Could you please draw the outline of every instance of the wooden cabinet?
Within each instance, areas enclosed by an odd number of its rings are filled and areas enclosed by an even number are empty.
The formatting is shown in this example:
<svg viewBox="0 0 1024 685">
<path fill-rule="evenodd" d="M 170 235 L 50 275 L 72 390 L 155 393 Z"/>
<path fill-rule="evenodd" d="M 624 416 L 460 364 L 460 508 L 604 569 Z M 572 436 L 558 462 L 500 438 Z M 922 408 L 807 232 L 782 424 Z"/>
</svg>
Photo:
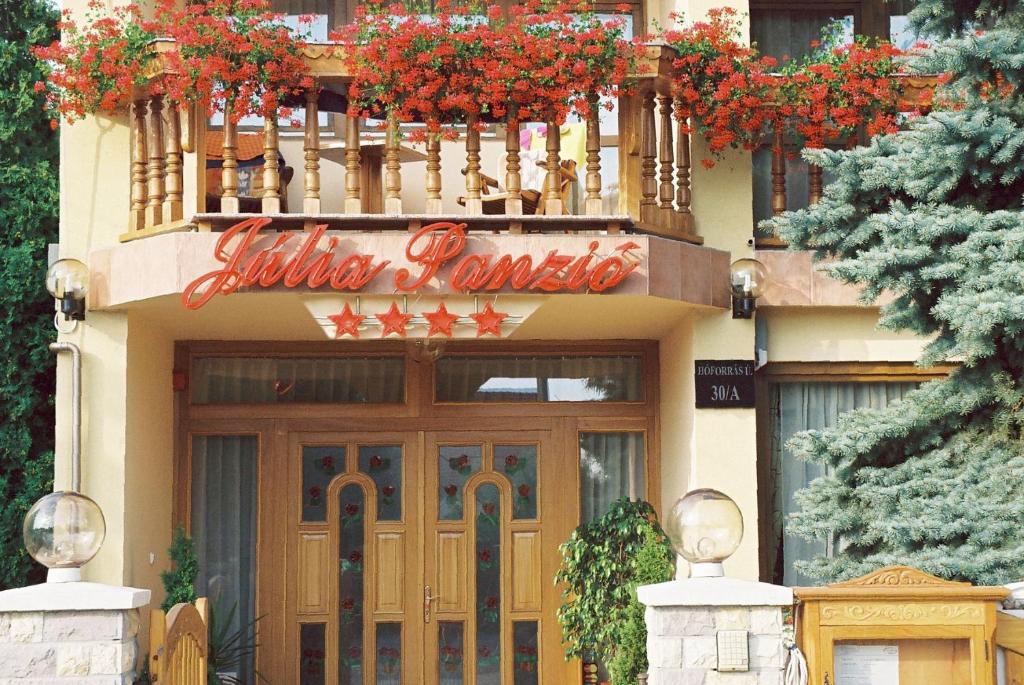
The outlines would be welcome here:
<svg viewBox="0 0 1024 685">
<path fill-rule="evenodd" d="M 798 604 L 798 641 L 808 661 L 811 685 L 856 685 L 886 681 L 886 685 L 968 685 L 994 685 L 996 612 L 998 603 L 1009 593 L 1005 587 L 977 587 L 964 583 L 946 581 L 909 567 L 890 567 L 853 580 L 822 587 L 794 589 Z"/>
</svg>

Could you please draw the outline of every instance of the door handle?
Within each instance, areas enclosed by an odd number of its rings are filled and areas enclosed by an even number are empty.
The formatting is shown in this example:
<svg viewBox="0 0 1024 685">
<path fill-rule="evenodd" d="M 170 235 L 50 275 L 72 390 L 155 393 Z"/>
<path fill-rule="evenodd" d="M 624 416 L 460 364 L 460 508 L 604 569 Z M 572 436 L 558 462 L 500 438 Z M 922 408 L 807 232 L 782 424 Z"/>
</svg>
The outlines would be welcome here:
<svg viewBox="0 0 1024 685">
<path fill-rule="evenodd" d="M 431 612 L 431 603 L 435 600 L 440 599 L 440 597 L 431 595 L 431 586 L 427 584 L 424 588 L 424 621 L 426 624 L 430 624 Z"/>
</svg>

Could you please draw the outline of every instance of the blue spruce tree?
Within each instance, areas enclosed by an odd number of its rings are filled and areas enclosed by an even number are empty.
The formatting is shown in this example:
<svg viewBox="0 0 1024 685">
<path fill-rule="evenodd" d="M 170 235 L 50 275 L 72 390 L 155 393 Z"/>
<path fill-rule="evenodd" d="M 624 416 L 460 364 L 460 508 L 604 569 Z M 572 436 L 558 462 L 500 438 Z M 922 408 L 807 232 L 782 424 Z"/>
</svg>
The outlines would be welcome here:
<svg viewBox="0 0 1024 685">
<path fill-rule="evenodd" d="M 842 418 L 834 428 L 797 435 L 791 444 L 798 457 L 831 466 L 835 474 L 816 481 L 796 496 L 801 509 L 789 524 L 798 535 L 811 539 L 834 535 L 841 541 L 835 558 L 818 558 L 804 564 L 801 570 L 825 581 L 852 577 L 889 564 L 910 564 L 943 577 L 993 585 L 1024 578 L 1024 151 L 1024 3 L 1017 0 L 919 0 L 909 19 L 920 32 L 945 38 L 912 65 L 918 72 L 950 74 L 944 94 L 959 103 L 913 120 L 902 133 L 874 138 L 869 146 L 847 151 L 808 151 L 805 158 L 828 169 L 835 177 L 820 204 L 768 222 L 791 245 L 835 260 L 827 269 L 836 278 L 862 286 L 867 303 L 886 291 L 896 298 L 881 309 L 881 327 L 910 331 L 931 339 L 919 364 L 959 363 L 949 377 L 928 383 L 885 410 L 858 410 Z"/>
</svg>

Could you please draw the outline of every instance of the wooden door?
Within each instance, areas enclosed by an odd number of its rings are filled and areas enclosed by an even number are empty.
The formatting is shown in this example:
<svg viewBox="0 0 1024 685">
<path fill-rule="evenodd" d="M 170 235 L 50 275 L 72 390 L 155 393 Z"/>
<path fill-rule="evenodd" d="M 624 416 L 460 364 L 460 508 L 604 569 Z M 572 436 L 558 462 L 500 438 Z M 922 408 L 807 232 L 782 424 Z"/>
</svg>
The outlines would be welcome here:
<svg viewBox="0 0 1024 685">
<path fill-rule="evenodd" d="M 301 685 L 401 685 L 421 682 L 422 623 L 418 615 L 421 583 L 420 528 L 422 466 L 418 433 L 329 434 L 314 433 L 291 435 L 293 490 L 291 513 L 293 554 L 289 554 L 288 611 L 291 627 L 291 671 Z"/>
<path fill-rule="evenodd" d="M 573 462 L 559 457 L 548 432 L 515 432 L 429 433 L 425 442 L 424 581 L 423 604 L 425 683 L 429 685 L 523 685 L 565 683 L 579 678 L 579 665 L 564 662 L 555 612 L 559 599 L 553 579 L 559 560 L 557 547 L 578 511 L 578 492 Z"/>
<path fill-rule="evenodd" d="M 569 535 L 579 515 L 576 461 L 559 458 L 549 431 L 457 432 L 453 433 L 296 433 L 291 435 L 292 479 L 301 497 L 292 497 L 287 603 L 292 645 L 291 670 L 300 685 L 504 685 L 561 684 L 579 678 L 579 664 L 564 662 L 556 616 L 560 593 L 552 581 L 559 563 L 558 544 Z M 273 557 L 261 563 L 261 572 L 273 572 L 278 563 Z"/>
</svg>

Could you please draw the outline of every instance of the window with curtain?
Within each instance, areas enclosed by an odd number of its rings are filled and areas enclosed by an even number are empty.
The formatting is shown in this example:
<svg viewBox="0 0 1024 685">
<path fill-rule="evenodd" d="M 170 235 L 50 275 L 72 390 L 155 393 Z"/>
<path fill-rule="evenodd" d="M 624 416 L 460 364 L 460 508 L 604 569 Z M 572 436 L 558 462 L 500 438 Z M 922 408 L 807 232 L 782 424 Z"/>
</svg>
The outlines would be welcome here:
<svg viewBox="0 0 1024 685">
<path fill-rule="evenodd" d="M 644 434 L 640 432 L 580 432 L 579 437 L 579 448 L 581 495 L 581 523 L 594 520 L 605 514 L 615 500 L 625 497 L 635 500 L 645 498 L 645 461 Z"/>
<path fill-rule="evenodd" d="M 481 357 L 443 357 L 436 363 L 436 382 L 435 397 L 438 402 L 637 402 L 644 400 L 642 359 L 638 356 L 592 357 L 537 357 L 531 356 Z"/>
<path fill-rule="evenodd" d="M 198 594 L 209 598 L 212 609 L 223 622 L 233 612 L 228 631 L 229 635 L 250 626 L 255 617 L 256 519 L 258 441 L 256 436 L 197 436 L 192 437 L 191 530 L 199 566 L 196 588 Z M 253 664 L 251 657 L 242 661 L 239 673 L 233 675 L 242 683 L 253 684 Z M 244 641 L 253 641 L 250 634 Z"/>
<path fill-rule="evenodd" d="M 831 556 L 841 541 L 831 540 L 806 541 L 787 531 L 787 518 L 799 509 L 794 500 L 794 493 L 810 484 L 813 480 L 830 474 L 831 469 L 823 465 L 801 461 L 786 447 L 791 437 L 802 431 L 833 426 L 841 414 L 860 408 L 883 408 L 898 400 L 919 384 L 912 382 L 785 382 L 771 385 L 769 391 L 769 432 L 766 455 L 762 456 L 761 487 L 768 500 L 762 500 L 763 535 L 763 544 L 768 578 L 771 582 L 792 586 L 815 585 L 818 581 L 798 572 L 793 563 L 822 555 Z"/>
<path fill-rule="evenodd" d="M 200 357 L 194 360 L 190 385 L 192 404 L 350 403 L 361 404 L 390 404 L 403 402 L 405 397 L 405 362 L 403 357 L 280 358 L 230 357 Z"/>
</svg>

